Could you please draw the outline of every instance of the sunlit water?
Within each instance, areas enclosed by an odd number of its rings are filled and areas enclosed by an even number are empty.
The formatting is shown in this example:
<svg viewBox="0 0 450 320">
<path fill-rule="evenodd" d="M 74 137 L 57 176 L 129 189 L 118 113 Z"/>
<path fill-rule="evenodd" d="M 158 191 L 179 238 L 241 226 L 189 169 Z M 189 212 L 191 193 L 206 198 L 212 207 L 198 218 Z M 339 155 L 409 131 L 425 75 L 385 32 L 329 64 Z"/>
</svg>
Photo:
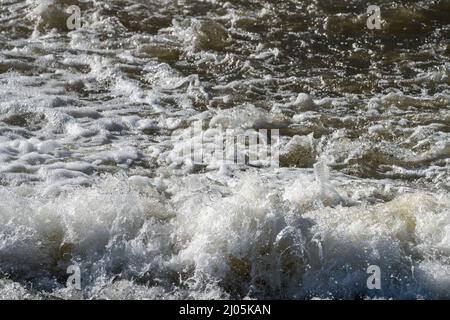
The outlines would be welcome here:
<svg viewBox="0 0 450 320">
<path fill-rule="evenodd" d="M 171 299 L 269 298 L 298 299 L 323 298 L 450 298 L 450 1 L 377 1 L 384 21 L 381 31 L 366 28 L 368 2 L 355 0 L 261 1 L 194 1 L 0 0 L 0 298 Z M 172 138 L 189 135 L 193 124 L 201 120 L 204 132 L 211 138 L 226 129 L 242 130 L 279 129 L 280 168 L 214 162 L 199 166 L 176 152 L 188 142 Z M 81 266 L 82 291 L 65 287 L 69 265 Z M 68 6 L 79 5 L 82 16 L 82 29 L 67 30 Z M 368 265 L 381 267 L 381 290 L 367 289 Z"/>
</svg>

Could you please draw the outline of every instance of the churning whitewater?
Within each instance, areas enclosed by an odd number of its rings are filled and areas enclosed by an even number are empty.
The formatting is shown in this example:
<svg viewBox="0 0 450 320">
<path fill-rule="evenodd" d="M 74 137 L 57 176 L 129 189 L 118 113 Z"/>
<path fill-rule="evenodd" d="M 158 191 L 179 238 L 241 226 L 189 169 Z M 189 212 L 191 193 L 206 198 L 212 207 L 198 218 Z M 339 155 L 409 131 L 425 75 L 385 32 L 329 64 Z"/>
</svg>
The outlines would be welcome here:
<svg viewBox="0 0 450 320">
<path fill-rule="evenodd" d="M 383 21 L 381 30 L 367 29 L 366 0 L 251 1 L 223 0 L 183 1 L 165 0 L 0 0 L 0 299 L 389 299 L 450 299 L 450 0 L 419 1 L 379 0 Z M 256 163 L 226 161 L 217 156 L 218 142 L 227 130 L 240 134 L 278 133 L 277 139 L 270 138 L 271 148 L 277 148 L 277 167 L 263 160 Z M 72 30 L 67 26 L 68 6 L 80 7 L 81 26 Z M 81 290 L 66 285 L 69 266 L 79 266 Z M 368 266 L 379 266 L 381 288 L 368 288 Z M 203 161 L 194 161 L 189 152 L 200 139 Z M 237 157 L 248 160 L 244 139 Z"/>
</svg>

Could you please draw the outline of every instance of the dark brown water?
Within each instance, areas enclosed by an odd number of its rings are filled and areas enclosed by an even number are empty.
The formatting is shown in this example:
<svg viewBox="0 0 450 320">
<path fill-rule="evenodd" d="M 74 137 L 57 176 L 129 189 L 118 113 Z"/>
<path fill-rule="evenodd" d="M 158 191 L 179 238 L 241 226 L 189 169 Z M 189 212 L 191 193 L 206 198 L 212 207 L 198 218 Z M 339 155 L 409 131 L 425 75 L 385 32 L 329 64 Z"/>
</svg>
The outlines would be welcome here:
<svg viewBox="0 0 450 320">
<path fill-rule="evenodd" d="M 0 0 L 0 298 L 246 298 L 449 298 L 450 200 L 450 0 L 418 1 L 372 1 L 381 8 L 381 30 L 367 28 L 367 1 L 144 1 Z M 209 158 L 198 164 L 179 150 L 190 150 L 191 128 L 201 122 L 203 139 L 212 149 L 225 128 L 238 133 L 278 130 L 279 168 L 225 163 Z M 66 289 L 67 266 L 76 264 L 81 267 L 83 290 Z M 382 290 L 371 290 L 366 287 L 368 265 L 381 267 Z M 73 4 L 81 9 L 82 28 L 69 31 L 67 8 Z"/>
</svg>

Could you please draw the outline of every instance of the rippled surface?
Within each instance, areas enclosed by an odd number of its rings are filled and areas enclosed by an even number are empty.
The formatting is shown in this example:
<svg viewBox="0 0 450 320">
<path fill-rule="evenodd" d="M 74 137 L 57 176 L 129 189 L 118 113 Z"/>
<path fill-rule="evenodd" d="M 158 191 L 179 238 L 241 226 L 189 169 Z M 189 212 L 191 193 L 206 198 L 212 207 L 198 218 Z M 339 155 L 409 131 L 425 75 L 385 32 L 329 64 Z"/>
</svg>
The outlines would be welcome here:
<svg viewBox="0 0 450 320">
<path fill-rule="evenodd" d="M 0 298 L 39 299 L 52 298 L 119 299 L 282 298 L 450 298 L 450 137 L 450 0 L 418 1 L 377 1 L 384 21 L 381 31 L 366 28 L 366 1 L 349 0 L 281 1 L 141 1 L 1 0 L 0 13 Z M 201 120 L 206 134 L 213 138 L 223 129 L 245 130 L 280 129 L 280 169 L 211 163 L 207 166 L 196 165 L 175 152 L 186 145 L 172 137 L 185 135 Z M 82 272 L 82 292 L 66 288 L 67 266 L 78 263 Z M 378 264 L 382 277 L 382 290 L 371 290 L 366 288 L 366 267 Z M 82 15 L 82 28 L 71 32 L 66 25 L 69 5 L 79 5 Z"/>
</svg>

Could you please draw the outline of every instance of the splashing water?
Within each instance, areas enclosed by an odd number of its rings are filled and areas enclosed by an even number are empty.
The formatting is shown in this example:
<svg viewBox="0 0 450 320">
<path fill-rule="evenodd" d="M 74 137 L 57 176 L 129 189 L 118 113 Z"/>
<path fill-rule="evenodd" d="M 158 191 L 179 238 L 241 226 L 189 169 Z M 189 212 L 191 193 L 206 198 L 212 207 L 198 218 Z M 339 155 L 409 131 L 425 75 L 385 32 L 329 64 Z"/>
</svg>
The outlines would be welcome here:
<svg viewBox="0 0 450 320">
<path fill-rule="evenodd" d="M 267 299 L 355 298 L 434 299 L 450 298 L 450 174 L 450 26 L 448 1 L 379 1 L 383 22 L 381 30 L 366 29 L 366 2 L 356 0 L 280 1 L 197 1 L 145 0 L 114 1 L 89 0 L 1 0 L 0 17 L 0 299 Z M 203 143 L 214 149 L 217 137 L 226 129 L 240 133 L 279 130 L 279 167 L 207 161 L 204 165 L 176 155 L 199 139 L 191 130 L 200 121 Z M 370 264 L 381 267 L 381 289 L 369 289 L 366 284 Z M 81 291 L 67 286 L 67 267 L 80 266 Z M 68 8 L 74 4 L 81 9 L 81 28 L 67 28 Z"/>
</svg>

